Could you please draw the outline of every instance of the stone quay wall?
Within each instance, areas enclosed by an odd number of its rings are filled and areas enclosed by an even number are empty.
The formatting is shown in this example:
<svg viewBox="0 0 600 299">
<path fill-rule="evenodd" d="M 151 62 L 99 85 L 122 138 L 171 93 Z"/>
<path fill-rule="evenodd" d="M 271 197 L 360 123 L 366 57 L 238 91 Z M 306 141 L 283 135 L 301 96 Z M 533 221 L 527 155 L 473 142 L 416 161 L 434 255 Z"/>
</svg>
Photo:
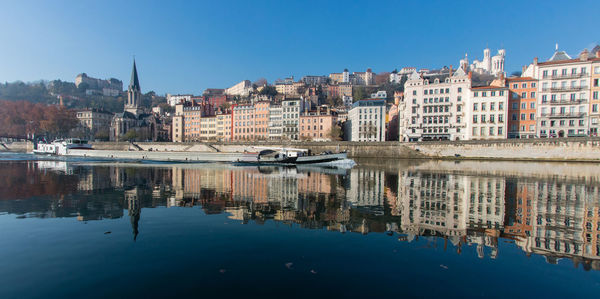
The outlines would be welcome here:
<svg viewBox="0 0 600 299">
<path fill-rule="evenodd" d="M 352 158 L 442 159 L 459 160 L 501 160 L 524 161 L 567 161 L 600 162 L 600 138 L 559 138 L 555 139 L 514 139 L 491 141 L 439 141 L 406 143 L 392 142 L 352 142 L 342 141 L 320 142 L 272 142 L 268 141 L 250 142 L 206 142 L 184 143 L 158 142 L 92 142 L 93 147 L 98 150 L 127 151 L 189 152 L 217 152 L 230 153 L 257 152 L 266 147 L 284 147 L 309 149 L 314 153 L 319 153 L 325 151 L 347 151 Z M 30 142 L 15 143 L 0 147 L 0 151 L 31 151 L 32 147 Z"/>
<path fill-rule="evenodd" d="M 489 160 L 540 161 L 567 161 L 600 162 L 600 138 L 570 138 L 568 139 L 527 139 L 488 141 L 440 141 L 405 143 L 393 142 L 352 142 L 342 141 L 320 142 L 271 142 L 267 141 L 253 142 L 212 142 L 180 143 L 158 142 L 137 142 L 133 144 L 126 142 L 107 142 L 93 143 L 94 149 L 137 151 L 135 150 L 167 152 L 171 151 L 200 152 L 258 152 L 264 147 L 284 147 L 309 149 L 314 153 L 326 151 L 347 151 L 352 158 L 383 158 L 416 159 Z"/>
</svg>

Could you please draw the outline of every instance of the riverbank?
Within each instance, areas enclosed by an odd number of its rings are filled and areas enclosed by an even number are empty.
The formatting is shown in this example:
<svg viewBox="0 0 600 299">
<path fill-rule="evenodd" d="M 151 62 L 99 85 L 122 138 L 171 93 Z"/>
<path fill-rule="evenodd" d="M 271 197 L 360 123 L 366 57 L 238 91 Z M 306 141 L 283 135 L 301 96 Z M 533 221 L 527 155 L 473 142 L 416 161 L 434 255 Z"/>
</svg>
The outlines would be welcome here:
<svg viewBox="0 0 600 299">
<path fill-rule="evenodd" d="M 255 152 L 259 151 L 254 147 L 290 147 L 310 149 L 314 153 L 326 151 L 347 151 L 350 158 L 425 159 L 472 160 L 537 161 L 586 162 L 600 162 L 600 138 L 570 138 L 568 139 L 515 139 L 491 141 L 440 141 L 407 143 L 391 142 L 351 142 L 343 141 L 321 142 L 275 142 L 269 141 L 251 142 L 229 142 L 225 143 L 215 142 L 180 143 L 162 142 L 92 142 L 93 147 L 98 150 L 138 152 L 150 152 L 159 156 L 167 152 L 202 153 L 234 153 Z M 23 142 L 7 145 L 8 149 L 15 151 L 27 151 L 32 146 Z"/>
</svg>

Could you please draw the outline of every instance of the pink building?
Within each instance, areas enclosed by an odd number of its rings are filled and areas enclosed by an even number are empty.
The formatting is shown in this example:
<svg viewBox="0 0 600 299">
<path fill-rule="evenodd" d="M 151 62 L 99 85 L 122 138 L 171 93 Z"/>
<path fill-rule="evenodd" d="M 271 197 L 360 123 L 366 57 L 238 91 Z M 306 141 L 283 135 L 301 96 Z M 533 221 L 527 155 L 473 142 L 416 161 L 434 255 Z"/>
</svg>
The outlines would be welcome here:
<svg viewBox="0 0 600 299">
<path fill-rule="evenodd" d="M 331 133 L 333 127 L 336 123 L 337 117 L 330 109 L 328 106 L 320 106 L 315 110 L 309 111 L 300 116 L 299 131 L 301 139 L 308 139 L 320 141 L 332 140 Z"/>
</svg>

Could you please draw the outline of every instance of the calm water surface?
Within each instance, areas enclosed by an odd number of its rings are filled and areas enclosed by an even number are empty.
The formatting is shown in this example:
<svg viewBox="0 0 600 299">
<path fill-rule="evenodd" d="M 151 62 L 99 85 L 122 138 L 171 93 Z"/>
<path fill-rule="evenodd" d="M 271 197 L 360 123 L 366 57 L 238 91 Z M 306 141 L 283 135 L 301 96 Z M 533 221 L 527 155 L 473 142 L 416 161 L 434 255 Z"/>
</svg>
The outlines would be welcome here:
<svg viewBox="0 0 600 299">
<path fill-rule="evenodd" d="M 318 168 L 236 167 L 221 164 L 169 165 L 117 164 L 78 160 L 70 161 L 38 161 L 28 155 L 0 154 L 0 298 L 61 297 L 155 297 L 174 296 L 197 297 L 323 297 L 328 296 L 375 297 L 436 296 L 459 297 L 597 297 L 600 287 L 600 166 L 592 164 L 420 161 L 387 161 L 359 160 L 359 165 L 350 171 Z"/>
</svg>

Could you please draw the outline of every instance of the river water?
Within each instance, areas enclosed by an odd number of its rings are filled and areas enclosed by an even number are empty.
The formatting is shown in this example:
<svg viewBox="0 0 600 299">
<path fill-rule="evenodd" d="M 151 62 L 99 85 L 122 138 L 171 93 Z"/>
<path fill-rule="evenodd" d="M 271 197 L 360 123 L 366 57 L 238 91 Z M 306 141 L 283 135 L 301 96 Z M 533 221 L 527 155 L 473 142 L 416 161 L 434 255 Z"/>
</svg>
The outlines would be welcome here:
<svg viewBox="0 0 600 299">
<path fill-rule="evenodd" d="M 484 296 L 489 297 L 596 297 L 600 289 L 600 166 L 596 164 L 453 161 L 360 160 L 352 170 L 313 168 L 238 167 L 222 164 L 128 164 L 80 160 L 62 161 L 42 161 L 25 154 L 0 154 L 0 298 L 61 297 L 216 297 L 401 297 L 405 296 L 446 297 Z"/>
</svg>

